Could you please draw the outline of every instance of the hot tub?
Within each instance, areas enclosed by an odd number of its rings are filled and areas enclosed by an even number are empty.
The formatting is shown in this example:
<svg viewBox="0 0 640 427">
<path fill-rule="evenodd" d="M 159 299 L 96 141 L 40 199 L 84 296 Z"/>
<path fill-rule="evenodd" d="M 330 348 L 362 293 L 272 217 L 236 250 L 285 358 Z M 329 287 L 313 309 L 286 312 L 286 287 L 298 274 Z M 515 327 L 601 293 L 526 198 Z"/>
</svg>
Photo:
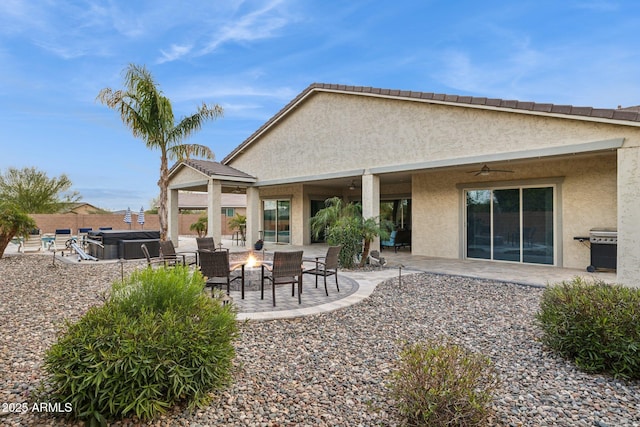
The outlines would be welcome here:
<svg viewBox="0 0 640 427">
<path fill-rule="evenodd" d="M 91 231 L 87 233 L 88 254 L 102 260 L 115 259 L 136 259 L 145 258 L 140 248 L 141 244 L 146 244 L 151 256 L 155 257 L 159 256 L 159 251 L 160 231 L 148 230 L 101 230 L 97 231 Z"/>
</svg>

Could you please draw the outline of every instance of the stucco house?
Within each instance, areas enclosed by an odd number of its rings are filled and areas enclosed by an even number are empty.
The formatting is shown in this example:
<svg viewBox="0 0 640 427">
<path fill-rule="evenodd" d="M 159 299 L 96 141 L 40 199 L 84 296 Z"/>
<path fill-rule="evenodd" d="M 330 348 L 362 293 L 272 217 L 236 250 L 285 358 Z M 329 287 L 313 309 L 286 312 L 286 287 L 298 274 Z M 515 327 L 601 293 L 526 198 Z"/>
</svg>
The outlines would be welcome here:
<svg viewBox="0 0 640 427">
<path fill-rule="evenodd" d="M 180 190 L 209 191 L 210 230 L 219 230 L 221 194 L 242 188 L 247 194 L 247 240 L 259 239 L 302 246 L 312 243 L 309 219 L 329 196 L 361 201 L 365 217 L 375 217 L 390 210 L 397 225 L 412 232 L 412 254 L 448 258 L 469 258 L 497 262 L 529 263 L 581 269 L 590 264 L 590 250 L 573 237 L 588 236 L 592 228 L 617 229 L 617 274 L 619 282 L 640 286 L 640 113 L 637 108 L 602 109 L 328 84 L 312 84 L 232 151 L 221 163 L 191 160 L 173 166 L 170 176 L 170 238 L 177 239 L 177 195 Z"/>
</svg>

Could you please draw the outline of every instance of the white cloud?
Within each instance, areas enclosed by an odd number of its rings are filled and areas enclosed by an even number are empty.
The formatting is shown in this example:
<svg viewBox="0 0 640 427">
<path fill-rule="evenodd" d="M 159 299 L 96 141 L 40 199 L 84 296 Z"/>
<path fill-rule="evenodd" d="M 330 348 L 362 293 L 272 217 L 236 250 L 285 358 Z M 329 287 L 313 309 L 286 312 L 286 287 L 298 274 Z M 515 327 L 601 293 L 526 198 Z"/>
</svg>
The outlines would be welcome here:
<svg viewBox="0 0 640 427">
<path fill-rule="evenodd" d="M 216 50 L 225 43 L 239 43 L 256 41 L 278 36 L 278 31 L 291 22 L 283 6 L 284 0 L 274 0 L 260 8 L 236 17 L 236 13 L 245 6 L 244 1 L 229 5 L 226 11 L 218 10 L 216 19 L 203 20 L 206 26 L 192 31 L 197 34 L 192 36 L 195 41 L 178 45 L 188 45 L 192 47 L 189 51 L 161 50 L 162 55 L 157 61 L 161 63 L 173 61 L 189 54 L 193 50 L 195 55 L 200 56 L 206 55 Z M 220 27 L 219 31 L 214 31 L 213 36 L 209 36 L 212 28 Z M 200 45 L 196 52 L 195 45 Z"/>
<path fill-rule="evenodd" d="M 179 45 L 171 44 L 169 51 L 161 50 L 162 57 L 156 61 L 160 64 L 162 63 L 170 62 L 180 58 L 188 54 L 192 49 L 192 45 Z"/>
</svg>

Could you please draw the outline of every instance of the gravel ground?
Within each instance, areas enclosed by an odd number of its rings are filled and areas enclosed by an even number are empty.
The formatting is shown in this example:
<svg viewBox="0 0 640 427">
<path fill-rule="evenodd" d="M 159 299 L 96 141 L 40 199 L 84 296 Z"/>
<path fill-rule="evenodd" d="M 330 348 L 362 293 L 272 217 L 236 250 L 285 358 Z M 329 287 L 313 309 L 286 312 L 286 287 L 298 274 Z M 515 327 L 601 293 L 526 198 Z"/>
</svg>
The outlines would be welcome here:
<svg viewBox="0 0 640 427">
<path fill-rule="evenodd" d="M 159 426 L 392 426 L 401 425 L 385 386 L 403 341 L 413 342 L 445 334 L 471 350 L 481 352 L 492 359 L 502 379 L 494 404 L 495 415 L 491 425 L 521 426 L 640 426 L 640 382 L 628 383 L 601 376 L 581 373 L 570 364 L 545 351 L 538 341 L 539 332 L 533 322 L 542 290 L 513 284 L 440 275 L 418 274 L 404 276 L 400 287 L 396 279 L 381 283 L 371 296 L 357 305 L 329 313 L 288 320 L 243 323 L 237 347 L 235 383 L 208 407 L 192 413 L 177 408 L 150 423 Z M 26 255 L 0 258 L 0 405 L 0 426 L 44 426 L 77 425 L 47 413 L 6 411 L 26 402 L 43 375 L 40 368 L 44 351 L 54 341 L 57 328 L 64 319 L 77 319 L 90 305 L 101 304 L 100 296 L 121 273 L 119 264 L 53 264 L 50 256 Z M 113 424 L 119 426 L 139 425 L 133 420 L 124 420 Z M 125 273 L 142 264 L 125 264 Z"/>
</svg>

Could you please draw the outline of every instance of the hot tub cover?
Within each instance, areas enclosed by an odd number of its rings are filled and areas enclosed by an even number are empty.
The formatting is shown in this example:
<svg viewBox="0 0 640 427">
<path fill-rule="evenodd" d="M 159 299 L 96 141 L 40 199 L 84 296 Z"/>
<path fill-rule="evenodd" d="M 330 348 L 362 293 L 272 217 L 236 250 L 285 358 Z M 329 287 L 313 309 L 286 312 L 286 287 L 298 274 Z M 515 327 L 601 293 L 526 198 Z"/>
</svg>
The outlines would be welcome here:
<svg viewBox="0 0 640 427">
<path fill-rule="evenodd" d="M 88 238 L 90 239 L 98 237 L 102 239 L 102 245 L 118 245 L 121 240 L 130 240 L 153 239 L 160 239 L 160 231 L 148 230 L 100 230 L 98 231 L 92 231 L 88 233 Z"/>
</svg>

